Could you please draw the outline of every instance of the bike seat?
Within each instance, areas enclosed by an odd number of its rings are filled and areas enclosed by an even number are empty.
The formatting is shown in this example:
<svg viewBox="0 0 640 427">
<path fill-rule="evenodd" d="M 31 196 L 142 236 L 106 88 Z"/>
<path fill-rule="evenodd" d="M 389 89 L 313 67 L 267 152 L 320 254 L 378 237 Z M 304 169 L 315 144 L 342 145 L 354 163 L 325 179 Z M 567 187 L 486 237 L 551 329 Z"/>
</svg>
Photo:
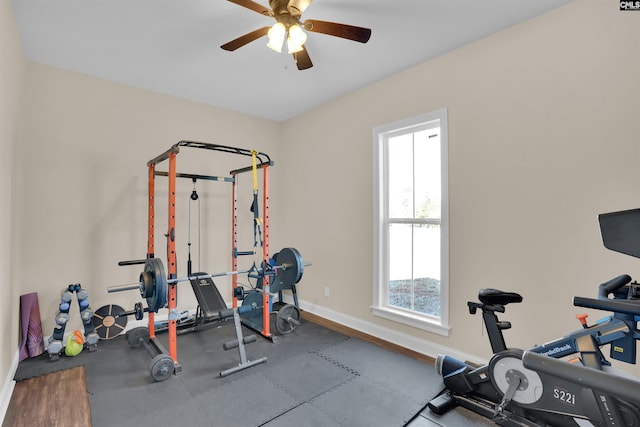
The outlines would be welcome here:
<svg viewBox="0 0 640 427">
<path fill-rule="evenodd" d="M 522 301 L 522 297 L 520 294 L 512 292 L 506 292 L 499 290 L 490 288 L 480 289 L 478 297 L 481 302 L 488 305 L 506 305 L 510 303 L 518 303 Z"/>
</svg>

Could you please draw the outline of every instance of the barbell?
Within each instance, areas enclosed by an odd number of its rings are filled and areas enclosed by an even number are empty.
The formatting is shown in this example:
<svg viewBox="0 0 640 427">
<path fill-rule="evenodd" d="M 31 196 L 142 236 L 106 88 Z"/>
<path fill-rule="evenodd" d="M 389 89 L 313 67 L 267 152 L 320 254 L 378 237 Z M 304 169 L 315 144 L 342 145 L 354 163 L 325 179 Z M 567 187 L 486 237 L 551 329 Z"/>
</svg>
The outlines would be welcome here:
<svg viewBox="0 0 640 427">
<path fill-rule="evenodd" d="M 261 277 L 267 274 L 274 277 L 274 292 L 284 288 L 289 288 L 301 280 L 304 268 L 312 264 L 303 262 L 300 253 L 294 248 L 284 248 L 274 256 L 274 261 L 277 265 L 269 265 L 259 268 L 254 267 L 249 269 L 210 274 L 195 275 L 179 278 L 167 278 L 162 260 L 158 258 L 149 258 L 145 260 L 144 268 L 139 277 L 139 282 L 129 284 L 114 286 L 107 288 L 108 293 L 132 290 L 139 290 L 141 296 L 146 300 L 149 312 L 157 312 L 167 304 L 168 285 L 188 281 L 240 274 L 256 272 Z"/>
</svg>

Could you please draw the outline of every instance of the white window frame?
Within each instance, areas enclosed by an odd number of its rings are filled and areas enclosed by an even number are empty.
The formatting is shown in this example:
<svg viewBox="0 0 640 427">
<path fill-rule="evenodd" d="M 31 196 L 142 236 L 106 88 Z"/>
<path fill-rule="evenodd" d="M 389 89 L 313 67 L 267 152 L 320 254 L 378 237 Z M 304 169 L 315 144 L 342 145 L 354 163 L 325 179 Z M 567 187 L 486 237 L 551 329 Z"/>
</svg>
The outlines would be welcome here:
<svg viewBox="0 0 640 427">
<path fill-rule="evenodd" d="M 449 335 L 450 328 L 449 323 L 449 208 L 448 185 L 448 135 L 447 108 L 376 127 L 372 129 L 373 158 L 373 208 L 374 212 L 373 295 L 372 313 L 377 316 L 445 336 Z M 387 290 L 389 280 L 388 261 L 388 203 L 386 202 L 388 193 L 386 158 L 385 154 L 386 138 L 403 130 L 422 127 L 439 122 L 441 150 L 441 184 L 442 188 L 441 211 L 441 266 L 440 289 L 440 317 L 426 315 L 388 305 Z"/>
</svg>

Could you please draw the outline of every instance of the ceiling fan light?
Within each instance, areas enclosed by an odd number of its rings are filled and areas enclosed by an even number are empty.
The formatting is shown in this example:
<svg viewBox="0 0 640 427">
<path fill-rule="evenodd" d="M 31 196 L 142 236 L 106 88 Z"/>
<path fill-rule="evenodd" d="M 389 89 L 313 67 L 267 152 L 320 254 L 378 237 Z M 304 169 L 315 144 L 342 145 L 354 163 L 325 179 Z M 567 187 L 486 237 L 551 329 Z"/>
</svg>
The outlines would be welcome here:
<svg viewBox="0 0 640 427">
<path fill-rule="evenodd" d="M 287 40 L 287 50 L 289 54 L 291 54 L 299 52 L 303 50 L 303 46 L 301 44 L 297 44 L 292 41 L 290 37 Z"/>
<path fill-rule="evenodd" d="M 267 44 L 268 47 L 277 52 L 282 52 L 282 48 L 284 41 L 286 33 L 287 32 L 284 24 L 278 22 L 269 29 L 268 34 L 269 41 Z"/>
<path fill-rule="evenodd" d="M 306 43 L 307 36 L 306 34 L 300 26 L 296 24 L 294 24 L 290 26 L 289 31 L 289 37 L 295 42 L 302 45 L 305 41 Z"/>
<path fill-rule="evenodd" d="M 282 42 L 280 43 L 276 43 L 275 44 L 274 39 L 270 39 L 268 43 L 267 42 L 267 47 L 279 53 L 283 52 L 282 51 Z"/>
<path fill-rule="evenodd" d="M 288 53 L 292 54 L 299 52 L 303 50 L 303 46 L 307 39 L 307 35 L 306 34 L 299 25 L 295 24 L 290 26 L 287 39 L 287 45 Z"/>
<path fill-rule="evenodd" d="M 295 24 L 290 26 L 289 31 L 289 35 L 288 39 L 296 45 L 302 46 L 307 40 L 307 35 L 299 25 Z"/>
</svg>

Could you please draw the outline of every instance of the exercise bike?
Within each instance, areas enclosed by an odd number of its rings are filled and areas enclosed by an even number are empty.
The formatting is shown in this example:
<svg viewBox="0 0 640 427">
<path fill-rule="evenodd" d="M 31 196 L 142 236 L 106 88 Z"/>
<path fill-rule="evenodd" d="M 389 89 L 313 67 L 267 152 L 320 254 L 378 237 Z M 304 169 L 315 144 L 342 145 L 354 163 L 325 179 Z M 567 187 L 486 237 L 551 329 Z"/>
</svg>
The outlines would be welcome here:
<svg viewBox="0 0 640 427">
<path fill-rule="evenodd" d="M 640 426 L 640 380 L 614 371 L 602 352 L 602 347 L 610 345 L 610 358 L 632 364 L 636 363 L 636 342 L 640 337 L 637 326 L 640 319 L 640 285 L 627 275 L 621 275 L 599 286 L 598 299 L 574 297 L 574 306 L 610 311 L 611 315 L 589 326 L 585 316 L 579 316 L 583 328 L 564 336 L 526 351 L 507 348 L 502 331 L 511 328 L 510 322 L 499 320 L 496 313 L 504 313 L 506 305 L 522 302 L 521 294 L 485 288 L 479 292 L 479 302 L 468 302 L 469 314 L 476 314 L 480 309 L 494 354 L 486 366 L 474 366 L 451 357 L 439 355 L 436 361 L 436 370 L 442 377 L 446 389 L 428 403 L 429 410 L 438 416 L 459 405 L 490 419 L 502 426 L 623 426 L 627 427 Z M 603 239 L 607 248 L 640 257 L 640 210 L 600 215 Z M 629 250 L 629 227 L 634 231 L 631 235 L 638 246 L 637 250 Z M 565 360 L 574 355 L 574 360 Z"/>
</svg>

